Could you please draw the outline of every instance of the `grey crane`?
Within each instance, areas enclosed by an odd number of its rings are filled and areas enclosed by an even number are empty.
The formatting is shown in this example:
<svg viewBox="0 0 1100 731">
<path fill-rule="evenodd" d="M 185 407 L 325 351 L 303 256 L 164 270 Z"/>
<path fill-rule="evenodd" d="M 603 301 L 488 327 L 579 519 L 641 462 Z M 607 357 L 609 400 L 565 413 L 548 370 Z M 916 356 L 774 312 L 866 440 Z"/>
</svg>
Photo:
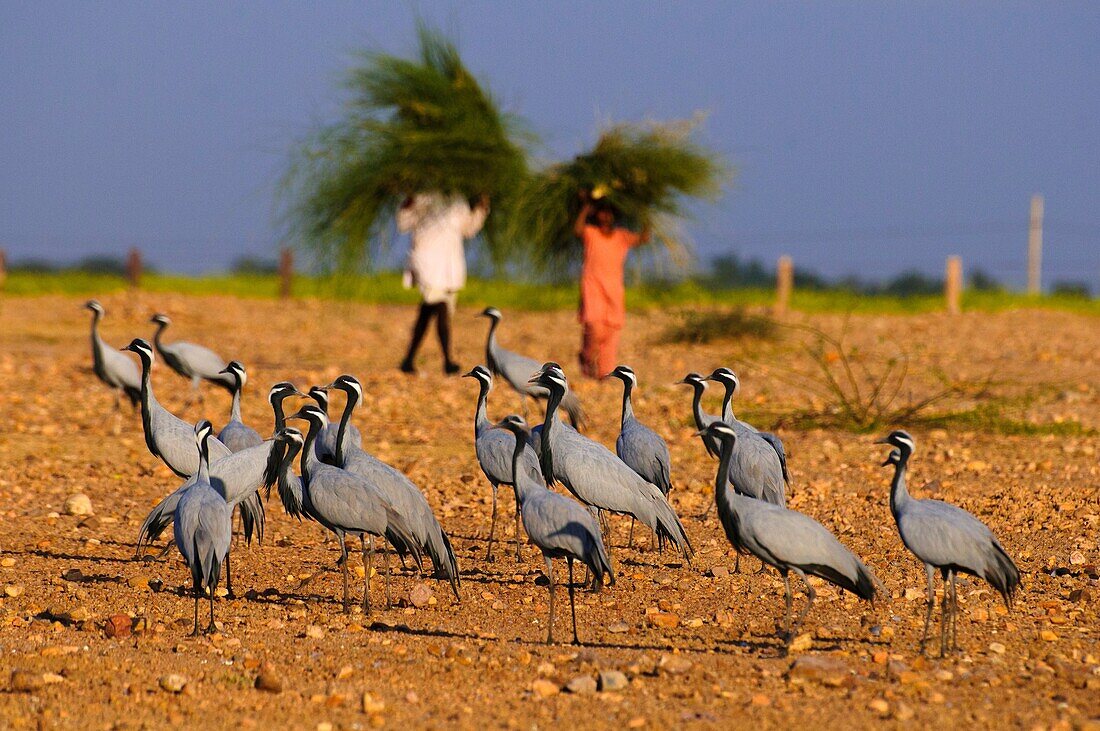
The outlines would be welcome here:
<svg viewBox="0 0 1100 731">
<path fill-rule="evenodd" d="M 335 446 L 334 465 L 366 480 L 380 490 L 395 511 L 401 515 L 409 532 L 417 541 L 417 547 L 394 545 L 401 558 L 410 553 L 416 557 L 425 552 L 431 558 L 435 575 L 448 581 L 456 598 L 459 598 L 458 586 L 460 580 L 456 557 L 451 543 L 423 494 L 404 473 L 356 446 L 346 435 L 351 416 L 363 393 L 361 383 L 353 376 L 344 373 L 325 389 L 337 388 L 345 393 L 347 400 L 337 432 Z"/>
<path fill-rule="evenodd" d="M 905 483 L 908 463 L 915 449 L 915 441 L 906 431 L 896 430 L 877 442 L 891 445 L 895 448 L 882 466 L 894 465 L 895 471 L 891 486 L 890 507 L 903 543 L 925 566 L 927 581 L 927 609 L 919 651 L 924 652 L 935 601 L 934 576 L 937 568 L 945 584 L 941 604 L 941 633 L 940 655 L 944 656 L 948 642 L 948 626 L 950 622 L 950 644 L 957 650 L 957 576 L 959 572 L 982 578 L 1001 594 L 1006 606 L 1011 610 L 1012 600 L 1021 583 L 1019 570 L 990 529 L 970 513 L 954 505 L 938 500 L 912 498 Z"/>
<path fill-rule="evenodd" d="M 204 591 L 210 595 L 210 623 L 205 632 L 210 633 L 216 630 L 214 619 L 214 600 L 222 562 L 227 560 L 232 535 L 231 508 L 211 483 L 208 467 L 208 445 L 212 430 L 210 423 L 204 420 L 197 424 L 194 431 L 197 446 L 199 466 L 195 476 L 186 483 L 175 511 L 174 530 L 175 542 L 191 573 L 194 596 L 194 627 L 191 636 L 199 635 L 198 610 L 201 595 Z"/>
<path fill-rule="evenodd" d="M 184 341 L 178 341 L 168 344 L 163 342 L 163 332 L 172 322 L 166 314 L 157 313 L 149 321 L 157 325 L 154 337 L 154 345 L 166 364 L 174 371 L 180 375 L 191 380 L 192 388 L 188 398 L 189 404 L 192 399 L 202 400 L 201 383 L 204 379 L 232 393 L 234 378 L 225 372 L 226 362 L 210 349 L 200 345 Z"/>
<path fill-rule="evenodd" d="M 868 567 L 846 548 L 822 525 L 808 516 L 781 506 L 745 496 L 728 488 L 729 470 L 735 454 L 735 445 L 742 437 L 732 426 L 723 422 L 714 422 L 705 430 L 720 443 L 720 459 L 715 481 L 715 490 L 719 516 L 728 540 L 737 551 L 750 553 L 779 571 L 784 580 L 786 609 L 786 643 L 790 643 L 811 609 L 816 593 L 805 574 L 817 576 L 872 603 L 880 584 Z M 795 622 L 791 621 L 792 597 L 788 573 L 792 571 L 803 580 L 807 595 L 807 604 Z"/>
<path fill-rule="evenodd" d="M 496 331 L 503 317 L 501 311 L 494 307 L 488 307 L 477 316 L 487 317 L 490 321 L 486 345 L 486 363 L 491 371 L 502 378 L 520 395 L 523 412 L 527 413 L 527 397 L 547 400 L 550 394 L 545 388 L 530 380 L 541 367 L 538 361 L 505 349 L 497 342 Z M 566 412 L 572 425 L 578 429 L 584 426 L 584 412 L 578 397 L 570 390 L 562 399 L 561 406 Z"/>
<path fill-rule="evenodd" d="M 374 537 L 383 537 L 394 546 L 408 547 L 416 560 L 420 560 L 419 545 L 406 522 L 377 487 L 367 480 L 343 469 L 320 461 L 314 448 L 315 440 L 328 421 L 327 417 L 317 405 L 307 404 L 289 418 L 305 420 L 310 424 L 302 449 L 300 461 L 301 479 L 278 480 L 280 496 L 287 511 L 294 517 L 305 517 L 317 522 L 335 534 L 340 544 L 343 579 L 343 609 L 346 614 L 349 610 L 347 535 L 358 536 L 364 556 L 365 579 L 363 605 L 364 613 L 370 614 L 370 579 L 374 549 Z M 387 607 L 390 603 L 390 577 L 388 551 L 383 550 Z M 370 536 L 369 552 L 365 541 Z"/>
<path fill-rule="evenodd" d="M 707 378 L 721 383 L 727 388 L 724 399 L 722 420 L 730 425 L 737 433 L 739 438 L 736 443 L 730 467 L 730 479 L 735 489 L 743 494 L 781 506 L 785 505 L 785 470 L 779 453 L 770 441 L 764 438 L 756 428 L 737 419 L 733 413 L 731 403 L 732 395 L 739 387 L 739 382 L 735 374 L 727 368 L 718 368 Z"/>
<path fill-rule="evenodd" d="M 577 631 L 574 597 L 573 561 L 581 561 L 593 577 L 593 587 L 598 590 L 602 585 L 605 573 L 613 583 L 614 573 L 595 518 L 590 512 L 570 498 L 548 490 L 542 480 L 531 474 L 525 465 L 524 454 L 528 453 L 527 441 L 530 435 L 526 424 L 520 416 L 512 415 L 501 421 L 495 428 L 508 430 L 513 435 L 514 449 L 512 459 L 515 491 L 520 504 L 523 524 L 531 540 L 542 552 L 545 562 L 549 594 L 549 615 L 547 644 L 553 644 L 554 606 L 554 587 L 552 558 L 565 558 L 568 566 L 568 584 L 574 644 L 580 644 Z"/>
<path fill-rule="evenodd" d="M 624 385 L 621 414 L 621 423 L 620 432 L 616 442 L 616 455 L 641 477 L 658 488 L 667 500 L 672 487 L 670 474 L 671 460 L 667 444 L 663 438 L 635 417 L 632 402 L 632 393 L 638 382 L 634 370 L 626 365 L 619 365 L 609 373 L 608 377 L 620 378 Z M 628 544 L 632 543 L 634 522 L 632 518 Z"/>
<path fill-rule="evenodd" d="M 561 422 L 557 412 L 562 398 L 568 392 L 568 382 L 562 369 L 556 363 L 547 363 L 533 379 L 549 391 L 549 397 L 544 423 L 533 431 L 532 441 L 537 442 L 544 479 L 551 487 L 558 479 L 583 503 L 595 509 L 630 515 L 649 527 L 659 538 L 663 536 L 671 540 L 689 563 L 693 551 L 680 520 L 670 504 L 658 488 L 642 478 L 603 445 L 582 435 L 571 427 Z"/>
<path fill-rule="evenodd" d="M 479 382 L 479 392 L 474 420 L 475 451 L 480 467 L 492 486 L 492 514 L 486 561 L 493 561 L 492 551 L 497 513 L 498 487 L 503 484 L 515 488 L 513 480 L 512 457 L 514 450 L 514 435 L 507 430 L 495 429 L 487 416 L 486 402 L 493 385 L 493 374 L 484 366 L 478 365 L 463 376 L 474 378 Z M 527 449 L 523 454 L 523 467 L 537 480 L 541 480 L 541 469 L 533 451 Z M 518 493 L 516 499 L 515 530 L 515 553 L 517 562 L 521 561 L 520 536 L 520 509 Z"/>
<path fill-rule="evenodd" d="M 326 428 L 318 436 L 315 447 L 318 451 L 318 455 L 325 463 L 334 464 L 339 423 L 330 421 Z M 315 401 L 328 417 L 330 401 L 328 392 L 322 386 L 314 386 L 309 389 L 308 396 Z M 362 443 L 361 433 L 355 425 L 349 423 L 345 430 L 346 438 L 355 446 L 361 448 Z"/>
<path fill-rule="evenodd" d="M 227 366 L 222 372 L 231 375 L 234 381 L 232 392 L 230 419 L 217 435 L 219 440 L 234 453 L 261 443 L 263 439 L 257 431 L 244 424 L 241 417 L 241 393 L 247 381 L 247 374 L 243 365 L 239 361 L 233 360 Z"/>
<path fill-rule="evenodd" d="M 91 341 L 94 372 L 100 380 L 115 391 L 116 399 L 116 412 L 121 410 L 121 398 L 124 394 L 130 401 L 132 406 L 138 406 L 141 398 L 141 378 L 139 370 L 131 359 L 105 343 L 98 332 L 99 321 L 105 316 L 105 308 L 95 299 L 88 301 L 84 306 L 93 313 L 91 328 Z"/>
<path fill-rule="evenodd" d="M 143 428 L 146 444 L 150 452 L 181 478 L 189 478 L 198 471 L 198 456 L 193 448 L 193 426 L 169 412 L 158 402 L 153 391 L 150 377 L 154 356 L 153 348 L 147 341 L 138 338 L 122 349 L 135 353 L 141 362 L 141 399 Z M 239 491 L 247 496 L 239 504 L 247 542 L 251 542 L 254 532 L 259 540 L 263 534 L 265 519 L 262 501 L 256 491 L 265 464 L 256 465 L 250 462 L 252 470 L 243 475 L 236 474 L 244 458 L 222 464 L 222 460 L 233 453 L 217 439 L 210 438 L 207 449 L 213 477 L 228 485 L 239 480 L 253 486 L 250 492 L 245 487 Z M 145 542 L 156 538 L 171 521 L 178 496 L 172 503 L 160 503 L 149 515 L 139 534 L 138 551 L 140 555 Z M 188 450 L 187 443 L 192 442 L 192 448 Z"/>
<path fill-rule="evenodd" d="M 258 492 L 276 473 L 285 445 L 279 437 L 279 431 L 285 424 L 282 402 L 291 395 L 303 396 L 290 382 L 280 382 L 269 391 L 269 400 L 275 413 L 276 430 L 272 439 L 220 457 L 210 465 L 211 482 L 231 507 L 241 506 L 241 513 L 246 531 L 246 539 L 250 541 L 254 525 L 259 527 L 258 534 L 261 538 L 266 518 Z M 138 544 L 139 549 L 157 539 L 172 521 L 186 483 L 155 506 L 144 520 L 139 532 Z M 226 558 L 227 589 L 230 597 L 234 596 L 231 578 L 230 559 Z M 209 445 L 218 444 L 218 440 L 211 438 Z"/>
<path fill-rule="evenodd" d="M 755 433 L 773 448 L 778 458 L 784 483 L 789 486 L 791 479 L 787 464 L 786 452 L 782 441 L 776 434 L 769 432 L 762 432 L 746 422 L 738 420 L 734 414 L 732 406 L 732 398 L 740 388 L 740 381 L 736 375 L 730 368 L 721 367 L 712 372 L 708 379 L 722 383 L 725 389 L 722 410 L 722 419 L 738 429 Z"/>
</svg>

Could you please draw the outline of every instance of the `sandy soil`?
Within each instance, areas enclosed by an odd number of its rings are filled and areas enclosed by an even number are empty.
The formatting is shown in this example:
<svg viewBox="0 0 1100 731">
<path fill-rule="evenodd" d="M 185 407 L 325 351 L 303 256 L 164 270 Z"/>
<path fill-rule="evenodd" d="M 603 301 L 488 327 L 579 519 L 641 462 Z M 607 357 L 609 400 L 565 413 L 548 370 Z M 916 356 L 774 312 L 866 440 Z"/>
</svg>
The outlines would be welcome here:
<svg viewBox="0 0 1100 731">
<path fill-rule="evenodd" d="M 140 519 L 180 481 L 146 451 L 137 415 L 112 416 L 113 397 L 89 372 L 88 315 L 75 298 L 0 299 L 0 406 L 5 428 L 0 437 L 0 727 L 112 728 L 194 726 L 257 728 L 480 727 L 634 727 L 790 726 L 808 719 L 831 726 L 908 725 L 1094 727 L 1100 720 L 1098 440 L 1092 436 L 1020 436 L 912 427 L 919 444 L 910 483 L 915 494 L 952 500 L 980 516 L 1000 537 L 1024 573 L 1024 589 L 1010 614 L 986 584 L 960 580 L 959 654 L 941 660 L 916 654 L 923 617 L 923 570 L 900 543 L 888 509 L 888 471 L 878 467 L 886 452 L 866 435 L 840 430 L 790 428 L 791 416 L 823 403 L 789 381 L 789 373 L 811 366 L 796 333 L 774 342 L 723 343 L 694 347 L 654 344 L 668 315 L 632 314 L 621 355 L 640 375 L 637 414 L 666 436 L 674 459 L 673 501 L 698 552 L 691 568 L 666 555 L 625 547 L 628 520 L 612 520 L 618 583 L 597 595 L 579 593 L 577 610 L 584 647 L 543 645 L 547 605 L 540 554 L 527 544 L 517 565 L 509 549 L 484 562 L 491 493 L 472 452 L 473 381 L 438 377 L 434 344 L 421 355 L 424 376 L 408 379 L 394 370 L 413 313 L 400 309 L 314 302 L 289 303 L 131 294 L 107 299 L 103 335 L 117 346 L 153 331 L 146 319 L 157 308 L 173 315 L 172 336 L 202 342 L 250 367 L 245 420 L 268 433 L 272 418 L 262 396 L 273 381 L 287 378 L 304 387 L 349 371 L 361 377 L 368 396 L 357 420 L 367 448 L 400 468 L 421 486 L 456 545 L 462 572 L 462 603 L 431 579 L 432 604 L 413 608 L 408 594 L 424 580 L 408 571 L 394 580 L 397 608 L 342 615 L 336 545 L 319 526 L 291 521 L 272 498 L 264 545 L 233 549 L 239 599 L 216 603 L 222 631 L 210 638 L 189 639 L 192 605 L 185 568 L 174 550 L 158 562 L 133 560 Z M 876 571 L 888 593 L 874 608 L 821 584 L 807 626 L 812 647 L 786 657 L 775 632 L 783 608 L 781 579 L 747 559 L 740 575 L 716 517 L 694 518 L 708 504 L 715 466 L 691 432 L 688 389 L 671 384 L 689 370 L 706 371 L 724 363 L 742 372 L 744 412 L 763 426 L 779 425 L 794 476 L 791 505 L 821 520 Z M 861 351 L 887 357 L 901 348 L 913 355 L 906 391 L 916 398 L 937 388 L 937 372 L 968 381 L 988 380 L 994 397 L 1017 404 L 1013 417 L 1037 423 L 1077 420 L 1090 430 L 1100 427 L 1100 330 L 1095 319 L 1059 313 L 1015 312 L 992 315 L 856 316 L 847 325 Z M 506 346 L 575 366 L 576 328 L 571 312 L 509 314 L 500 333 Z M 612 446 L 618 430 L 619 384 L 577 381 L 591 418 L 590 435 Z M 481 359 L 485 325 L 464 308 L 458 314 L 460 361 L 471 366 Z M 621 670 L 629 682 L 620 690 L 575 694 L 556 691 L 574 678 Z M 153 379 L 162 402 L 179 410 L 188 384 L 160 366 Z M 208 388 L 206 402 L 185 415 L 224 422 L 229 397 Z M 77 492 L 91 497 L 95 519 L 64 514 L 66 499 Z M 500 387 L 490 398 L 491 416 L 519 409 L 515 395 Z M 132 617 L 135 633 L 107 637 L 112 615 Z M 820 315 L 805 322 L 836 332 L 844 318 Z M 274 693 L 253 687 L 262 670 L 282 688 Z M 646 612 L 660 611 L 669 626 L 654 626 Z M 502 492 L 503 515 L 510 519 L 513 500 Z M 561 613 L 557 635 L 567 637 L 567 613 Z M 940 405 L 964 409 L 970 395 Z"/>
</svg>

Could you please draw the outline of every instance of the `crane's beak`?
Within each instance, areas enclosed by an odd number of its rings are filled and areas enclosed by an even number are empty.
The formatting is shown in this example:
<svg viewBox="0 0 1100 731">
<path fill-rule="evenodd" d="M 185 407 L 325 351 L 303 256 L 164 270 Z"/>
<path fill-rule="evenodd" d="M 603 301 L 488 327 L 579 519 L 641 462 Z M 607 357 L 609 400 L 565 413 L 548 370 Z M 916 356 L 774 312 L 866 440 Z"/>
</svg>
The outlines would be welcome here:
<svg viewBox="0 0 1100 731">
<path fill-rule="evenodd" d="M 884 437 L 874 441 L 874 444 L 889 444 L 888 437 Z"/>
<path fill-rule="evenodd" d="M 707 433 L 705 429 L 703 430 L 698 430 L 694 432 L 693 433 L 694 436 L 703 436 Z"/>
<path fill-rule="evenodd" d="M 892 459 L 893 458 L 889 457 L 880 465 L 883 467 L 885 467 L 891 464 L 892 464 Z"/>
</svg>

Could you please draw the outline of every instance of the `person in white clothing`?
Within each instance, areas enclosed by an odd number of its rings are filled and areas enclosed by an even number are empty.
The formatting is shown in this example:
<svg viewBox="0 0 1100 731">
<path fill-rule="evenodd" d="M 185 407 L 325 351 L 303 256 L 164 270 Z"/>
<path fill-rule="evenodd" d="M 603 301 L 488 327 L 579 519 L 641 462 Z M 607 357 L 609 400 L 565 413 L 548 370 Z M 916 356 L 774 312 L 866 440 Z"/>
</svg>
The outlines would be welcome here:
<svg viewBox="0 0 1100 731">
<path fill-rule="evenodd" d="M 472 205 L 462 196 L 448 197 L 438 193 L 420 193 L 405 199 L 397 214 L 397 228 L 400 233 L 411 233 L 411 244 L 404 275 L 405 287 L 416 286 L 420 291 L 422 300 L 407 352 L 400 366 L 402 372 L 415 373 L 415 357 L 433 317 L 437 320 L 437 331 L 444 358 L 444 371 L 449 375 L 457 374 L 461 369 L 451 355 L 451 322 L 458 291 L 464 286 L 466 279 L 465 241 L 476 236 L 483 226 L 489 211 L 489 198 L 483 195 Z"/>
</svg>

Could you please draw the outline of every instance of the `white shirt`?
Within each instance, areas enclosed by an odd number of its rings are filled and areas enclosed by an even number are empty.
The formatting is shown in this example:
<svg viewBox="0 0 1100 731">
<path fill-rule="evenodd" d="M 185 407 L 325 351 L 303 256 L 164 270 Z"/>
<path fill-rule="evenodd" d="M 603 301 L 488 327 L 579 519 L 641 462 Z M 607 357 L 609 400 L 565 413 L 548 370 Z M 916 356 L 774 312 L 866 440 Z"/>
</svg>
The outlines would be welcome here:
<svg viewBox="0 0 1100 731">
<path fill-rule="evenodd" d="M 479 206 L 472 209 L 465 198 L 458 196 L 447 198 L 438 193 L 415 194 L 412 205 L 398 209 L 396 220 L 398 232 L 411 234 L 411 245 L 406 265 L 405 276 L 406 286 L 416 285 L 424 292 L 453 292 L 462 288 L 466 281 L 466 266 L 464 241 L 474 237 L 481 229 L 488 213 L 487 208 Z"/>
</svg>

